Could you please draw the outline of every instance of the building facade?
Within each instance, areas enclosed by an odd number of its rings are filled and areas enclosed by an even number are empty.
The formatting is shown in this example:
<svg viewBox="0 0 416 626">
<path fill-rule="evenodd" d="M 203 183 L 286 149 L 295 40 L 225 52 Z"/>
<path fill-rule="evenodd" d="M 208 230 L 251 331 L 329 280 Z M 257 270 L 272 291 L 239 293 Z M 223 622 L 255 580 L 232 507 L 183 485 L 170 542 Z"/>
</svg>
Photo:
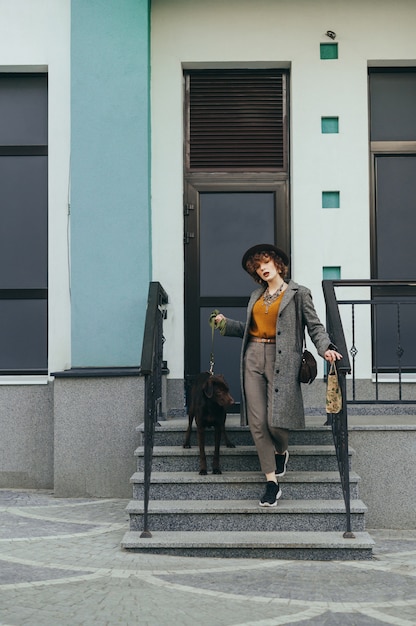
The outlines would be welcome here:
<svg viewBox="0 0 416 626">
<path fill-rule="evenodd" d="M 411 234 L 416 221 L 412 199 L 416 175 L 416 44 L 414 38 L 416 6 L 412 0 L 385 1 L 361 0 L 247 0 L 222 2 L 207 0 L 0 0 L 0 87 L 4 95 L 0 123 L 2 247 L 1 296 L 2 336 L 0 403 L 0 487 L 54 488 L 57 495 L 127 496 L 143 406 L 143 385 L 138 374 L 149 281 L 159 281 L 169 295 L 164 354 L 167 364 L 167 410 L 176 415 L 184 411 L 184 383 L 207 364 L 210 338 L 206 315 L 219 304 L 224 311 L 239 315 L 252 285 L 240 267 L 241 252 L 261 238 L 283 245 L 290 254 L 292 278 L 311 287 L 320 317 L 326 319 L 321 284 L 323 277 L 413 279 L 416 273 Z M 372 381 L 371 323 L 365 318 L 360 326 L 361 359 L 357 362 L 357 378 Z M 235 387 L 238 346 L 220 345 L 217 354 Z M 253 126 L 256 138 L 264 133 L 259 146 L 246 131 L 252 105 L 263 112 L 265 127 Z M 210 125 L 218 106 L 231 112 L 220 129 Z M 228 151 L 215 151 L 231 137 Z M 401 200 L 392 206 L 390 195 Z"/>
</svg>

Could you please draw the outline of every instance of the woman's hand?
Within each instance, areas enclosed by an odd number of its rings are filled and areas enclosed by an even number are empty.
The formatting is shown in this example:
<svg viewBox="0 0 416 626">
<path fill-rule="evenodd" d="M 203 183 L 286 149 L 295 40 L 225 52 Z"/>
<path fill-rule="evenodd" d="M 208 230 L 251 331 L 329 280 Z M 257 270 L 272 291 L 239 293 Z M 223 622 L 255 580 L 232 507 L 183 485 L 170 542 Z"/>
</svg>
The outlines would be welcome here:
<svg viewBox="0 0 416 626">
<path fill-rule="evenodd" d="M 342 359 L 342 355 L 335 350 L 328 349 L 324 354 L 324 357 L 328 362 L 333 363 L 334 361 Z"/>
<path fill-rule="evenodd" d="M 218 325 L 221 321 L 226 319 L 224 315 L 220 313 L 214 319 L 214 321 L 217 328 Z"/>
</svg>

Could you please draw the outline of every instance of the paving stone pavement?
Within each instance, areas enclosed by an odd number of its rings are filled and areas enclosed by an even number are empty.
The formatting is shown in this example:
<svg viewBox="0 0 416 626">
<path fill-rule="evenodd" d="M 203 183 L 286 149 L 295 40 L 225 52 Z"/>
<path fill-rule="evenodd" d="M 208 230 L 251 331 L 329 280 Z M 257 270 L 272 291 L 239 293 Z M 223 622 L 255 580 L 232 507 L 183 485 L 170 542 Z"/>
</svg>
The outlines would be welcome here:
<svg viewBox="0 0 416 626">
<path fill-rule="evenodd" d="M 369 530 L 376 543 L 373 561 L 286 561 L 182 557 L 136 554 L 120 549 L 120 541 L 128 528 L 127 501 L 111 499 L 58 499 L 50 492 L 0 489 L 0 626 L 159 626 L 207 624 L 211 626 L 273 626 L 294 624 L 352 626 L 372 626 L 378 624 L 416 626 L 416 531 Z"/>
</svg>

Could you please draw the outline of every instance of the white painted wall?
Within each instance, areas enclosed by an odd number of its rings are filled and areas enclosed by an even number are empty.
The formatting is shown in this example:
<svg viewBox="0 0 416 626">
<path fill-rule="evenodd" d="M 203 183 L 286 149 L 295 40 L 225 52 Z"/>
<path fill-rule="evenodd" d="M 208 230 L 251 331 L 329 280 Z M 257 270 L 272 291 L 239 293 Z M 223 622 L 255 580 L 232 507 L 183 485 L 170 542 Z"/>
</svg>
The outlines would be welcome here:
<svg viewBox="0 0 416 626">
<path fill-rule="evenodd" d="M 416 2 L 412 0 L 315 0 L 153 0 L 151 29 L 152 39 L 152 162 L 153 280 L 160 280 L 170 296 L 170 314 L 167 321 L 165 352 L 173 378 L 183 377 L 183 257 L 182 234 L 183 170 L 183 99 L 182 66 L 261 66 L 280 65 L 291 66 L 291 115 L 290 122 L 291 152 L 292 273 L 295 280 L 312 288 L 319 315 L 325 319 L 321 283 L 323 266 L 342 266 L 342 278 L 370 278 L 368 105 L 367 88 L 367 65 L 416 65 Z M 327 30 L 336 31 L 340 59 L 331 61 L 320 61 L 319 43 L 332 41 L 324 35 Z M 322 190 L 341 190 L 341 207 L 338 211 L 321 209 Z M 321 135 L 321 116 L 339 116 L 341 132 L 337 135 Z M 369 363 L 363 362 L 357 376 L 370 377 Z M 311 263 L 311 249 L 315 257 Z"/>
<path fill-rule="evenodd" d="M 49 118 L 49 279 L 49 371 L 61 370 L 70 365 L 70 309 L 68 243 L 68 216 L 70 137 L 70 0 L 0 0 L 0 72 L 34 72 L 39 71 L 48 72 L 49 90 L 48 112 Z"/>
</svg>

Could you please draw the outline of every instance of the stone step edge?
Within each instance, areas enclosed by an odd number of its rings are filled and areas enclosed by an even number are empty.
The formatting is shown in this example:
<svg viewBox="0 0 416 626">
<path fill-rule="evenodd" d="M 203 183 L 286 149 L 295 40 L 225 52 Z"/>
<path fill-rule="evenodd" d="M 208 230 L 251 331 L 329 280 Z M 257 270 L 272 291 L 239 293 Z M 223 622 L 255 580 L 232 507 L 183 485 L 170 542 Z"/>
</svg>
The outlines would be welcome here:
<svg viewBox="0 0 416 626">
<path fill-rule="evenodd" d="M 343 499 L 333 500 L 288 500 L 280 499 L 275 507 L 260 507 L 257 500 L 197 500 L 193 501 L 185 500 L 150 500 L 148 510 L 149 515 L 155 514 L 162 515 L 200 515 L 211 514 L 222 515 L 251 514 L 312 514 L 316 513 L 323 514 L 336 514 L 345 513 L 345 507 Z M 131 500 L 125 510 L 130 515 L 142 515 L 144 510 L 143 500 Z M 350 504 L 351 514 L 366 514 L 367 506 L 359 499 L 351 499 Z"/>
<path fill-rule="evenodd" d="M 229 485 L 245 483 L 253 483 L 255 484 L 264 483 L 264 475 L 260 472 L 251 472 L 229 471 L 224 472 L 220 475 L 209 474 L 204 476 L 199 475 L 197 472 L 158 472 L 154 471 L 151 475 L 151 484 L 164 484 L 168 483 L 181 484 L 214 484 Z M 340 484 L 341 481 L 339 472 L 321 471 L 312 472 L 306 471 L 302 472 L 288 471 L 284 477 L 278 480 L 280 484 L 290 483 L 313 483 L 326 484 L 335 483 Z M 144 472 L 135 472 L 130 479 L 130 484 L 142 484 L 144 481 Z M 362 480 L 354 471 L 349 472 L 350 483 L 358 483 Z"/>
<path fill-rule="evenodd" d="M 184 434 L 188 426 L 188 419 L 178 420 L 176 419 L 157 422 L 154 429 L 158 432 L 179 432 Z M 298 429 L 295 431 L 288 431 L 291 432 L 309 432 L 307 431 L 331 432 L 331 427 L 324 424 L 326 417 L 322 415 L 322 423 L 318 424 L 307 424 L 304 429 Z M 239 421 L 233 420 L 227 415 L 226 424 L 226 431 L 243 432 L 251 432 L 248 425 L 241 426 Z M 144 421 L 136 427 L 136 432 L 144 432 Z M 193 423 L 192 432 L 196 434 L 196 430 L 195 423 Z"/>
<path fill-rule="evenodd" d="M 335 449 L 333 445 L 322 446 L 306 445 L 294 446 L 289 448 L 290 456 L 335 456 Z M 199 455 L 199 448 L 195 445 L 190 448 L 184 448 L 181 446 L 153 446 L 153 457 L 177 456 L 194 457 Z M 237 446 L 234 448 L 228 448 L 222 445 L 219 452 L 223 456 L 238 456 L 242 454 L 254 456 L 257 452 L 254 446 Z M 144 446 L 138 446 L 133 454 L 137 457 L 144 457 Z M 212 455 L 214 451 L 214 446 L 206 446 L 205 450 L 207 455 Z M 353 448 L 348 448 L 350 457 L 354 452 Z"/>
<path fill-rule="evenodd" d="M 223 531 L 219 532 L 205 531 L 153 531 L 151 538 L 140 538 L 141 531 L 127 531 L 123 537 L 120 545 L 124 548 L 136 548 L 140 549 L 153 548 L 202 548 L 206 547 L 223 549 L 232 548 L 281 548 L 300 549 L 304 548 L 372 549 L 375 543 L 371 536 L 366 531 L 354 532 L 354 538 L 344 538 L 342 532 L 327 531 L 323 532 L 315 531 Z"/>
</svg>

